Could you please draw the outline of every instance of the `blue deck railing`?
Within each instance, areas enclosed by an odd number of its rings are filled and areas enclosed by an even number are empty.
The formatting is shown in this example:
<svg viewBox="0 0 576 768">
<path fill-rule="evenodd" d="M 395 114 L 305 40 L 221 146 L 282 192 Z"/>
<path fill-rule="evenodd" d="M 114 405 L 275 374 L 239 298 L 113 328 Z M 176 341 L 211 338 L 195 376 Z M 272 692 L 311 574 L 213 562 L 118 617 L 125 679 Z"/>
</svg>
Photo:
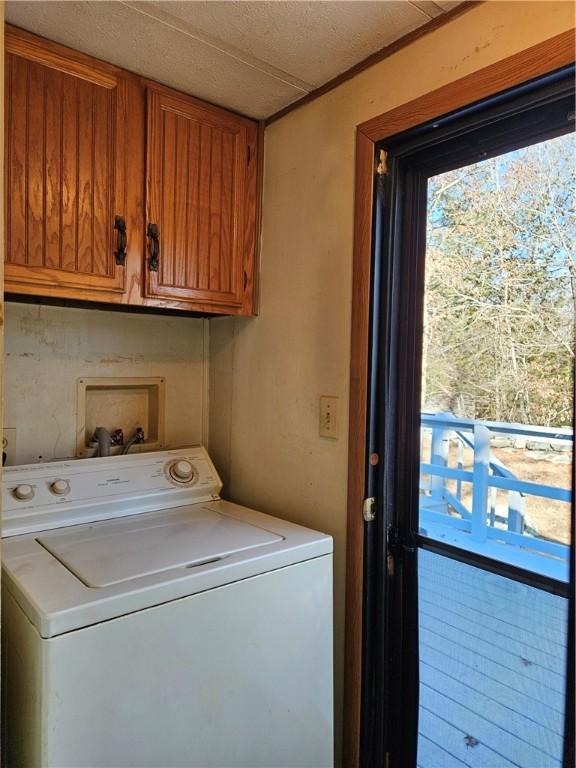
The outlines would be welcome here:
<svg viewBox="0 0 576 768">
<path fill-rule="evenodd" d="M 563 581 L 568 581 L 569 546 L 552 540 L 526 523 L 525 500 L 528 495 L 571 504 L 572 496 L 570 489 L 520 479 L 494 456 L 490 443 L 495 436 L 547 443 L 552 446 L 573 446 L 573 430 L 456 418 L 448 413 L 425 413 L 421 417 L 421 456 L 430 460 L 421 462 L 420 499 L 420 531 L 431 538 L 444 540 L 457 546 Z M 464 501 L 464 483 L 472 484 L 468 506 Z M 506 491 L 506 504 L 497 506 L 497 491 Z M 472 457 L 472 469 L 464 469 L 466 454 Z M 430 441 L 429 447 L 424 445 L 426 438 Z"/>
</svg>

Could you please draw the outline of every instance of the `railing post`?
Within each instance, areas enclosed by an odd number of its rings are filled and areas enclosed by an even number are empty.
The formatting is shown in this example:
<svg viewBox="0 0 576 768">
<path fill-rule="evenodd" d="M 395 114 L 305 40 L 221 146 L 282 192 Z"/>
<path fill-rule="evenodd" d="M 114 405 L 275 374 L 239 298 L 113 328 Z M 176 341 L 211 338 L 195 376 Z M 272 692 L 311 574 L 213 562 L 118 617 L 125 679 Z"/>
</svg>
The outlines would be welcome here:
<svg viewBox="0 0 576 768">
<path fill-rule="evenodd" d="M 464 445 L 459 435 L 457 433 L 457 469 L 462 470 L 464 466 Z M 458 478 L 456 486 L 456 496 L 459 501 L 462 501 L 462 480 Z"/>
<path fill-rule="evenodd" d="M 431 454 L 431 465 L 446 467 L 448 464 L 450 431 L 433 427 L 432 431 Z M 437 475 L 432 475 L 430 485 L 430 500 L 435 505 L 442 506 L 441 511 L 447 513 L 447 504 L 445 500 L 444 490 L 447 479 Z"/>
<path fill-rule="evenodd" d="M 489 489 L 490 508 L 489 509 L 489 527 L 495 527 L 496 517 L 497 491 L 497 490 L 494 486 Z"/>
<path fill-rule="evenodd" d="M 473 481 L 472 513 L 471 530 L 472 538 L 477 541 L 485 541 L 487 537 L 487 511 L 489 486 L 490 442 L 490 431 L 485 427 L 477 423 L 474 426 L 474 448 Z"/>
<path fill-rule="evenodd" d="M 514 532 L 522 534 L 524 533 L 524 497 L 519 491 L 509 491 L 508 498 L 508 530 Z"/>
</svg>

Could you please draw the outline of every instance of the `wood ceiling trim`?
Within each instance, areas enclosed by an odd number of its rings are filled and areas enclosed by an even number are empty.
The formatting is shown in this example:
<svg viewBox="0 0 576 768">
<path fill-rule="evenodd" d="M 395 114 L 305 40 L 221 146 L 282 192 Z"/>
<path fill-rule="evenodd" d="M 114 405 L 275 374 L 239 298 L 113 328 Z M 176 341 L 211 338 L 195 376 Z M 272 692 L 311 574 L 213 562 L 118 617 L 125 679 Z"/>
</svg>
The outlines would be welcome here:
<svg viewBox="0 0 576 768">
<path fill-rule="evenodd" d="M 486 2 L 486 0 L 466 0 L 458 6 L 432 19 L 416 29 L 377 51 L 327 82 L 304 96 L 273 114 L 265 120 L 265 125 L 268 126 L 291 112 L 305 105 L 336 88 L 343 83 L 351 79 L 365 70 L 386 59 L 403 48 L 411 44 L 422 37 L 436 30 L 461 15 Z"/>
</svg>

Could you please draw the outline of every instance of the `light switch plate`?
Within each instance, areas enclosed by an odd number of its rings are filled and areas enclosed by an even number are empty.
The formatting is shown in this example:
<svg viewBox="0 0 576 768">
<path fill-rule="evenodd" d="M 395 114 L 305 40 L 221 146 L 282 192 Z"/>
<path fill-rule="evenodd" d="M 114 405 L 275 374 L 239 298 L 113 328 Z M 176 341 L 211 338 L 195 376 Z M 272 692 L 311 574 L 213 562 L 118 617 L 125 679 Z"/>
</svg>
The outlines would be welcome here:
<svg viewBox="0 0 576 768">
<path fill-rule="evenodd" d="M 339 424 L 338 401 L 338 397 L 334 396 L 320 396 L 320 417 L 319 432 L 320 436 L 333 439 L 338 439 L 339 435 Z"/>
</svg>

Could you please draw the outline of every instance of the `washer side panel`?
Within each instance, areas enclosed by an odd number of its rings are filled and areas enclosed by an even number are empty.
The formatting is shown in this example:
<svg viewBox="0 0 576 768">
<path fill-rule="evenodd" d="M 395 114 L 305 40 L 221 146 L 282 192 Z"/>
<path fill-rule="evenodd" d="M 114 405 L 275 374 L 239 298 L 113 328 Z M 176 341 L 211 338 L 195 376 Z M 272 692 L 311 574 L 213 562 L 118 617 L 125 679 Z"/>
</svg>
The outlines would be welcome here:
<svg viewBox="0 0 576 768">
<path fill-rule="evenodd" d="M 8 591 L 3 588 L 2 593 L 2 751 L 4 768 L 25 768 L 44 764 L 45 760 L 46 712 L 43 699 L 45 688 L 45 643 Z"/>
</svg>

